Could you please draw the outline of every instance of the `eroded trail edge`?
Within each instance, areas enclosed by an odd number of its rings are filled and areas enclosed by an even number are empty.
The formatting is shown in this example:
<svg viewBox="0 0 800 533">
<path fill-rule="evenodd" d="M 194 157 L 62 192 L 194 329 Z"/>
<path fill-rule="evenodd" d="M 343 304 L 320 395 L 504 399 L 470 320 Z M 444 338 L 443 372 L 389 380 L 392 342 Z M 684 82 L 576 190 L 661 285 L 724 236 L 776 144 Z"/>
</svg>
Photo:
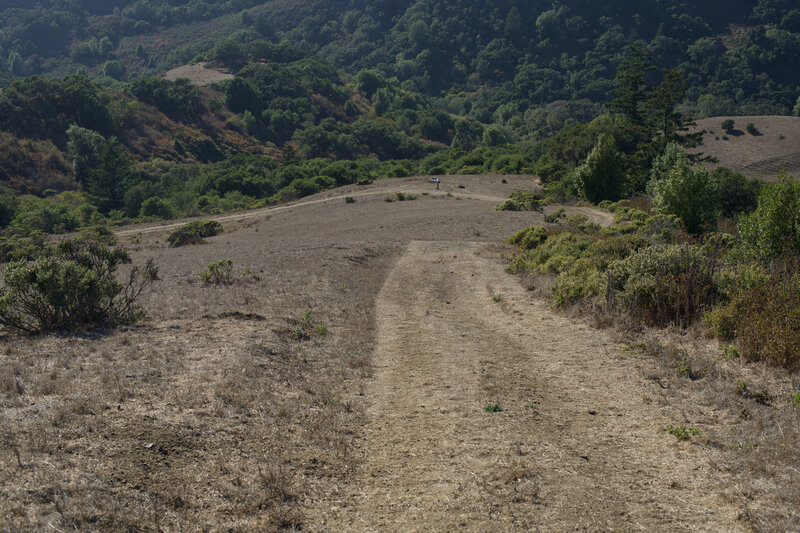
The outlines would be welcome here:
<svg viewBox="0 0 800 533">
<path fill-rule="evenodd" d="M 358 444 L 362 462 L 351 483 L 329 501 L 320 502 L 313 514 L 314 530 L 343 531 L 508 531 L 538 529 L 668 530 L 736 530 L 734 511 L 721 503 L 706 448 L 679 441 L 665 432 L 666 424 L 681 422 L 671 407 L 659 405 L 657 393 L 636 366 L 636 362 L 604 333 L 549 311 L 545 303 L 535 299 L 476 243 L 412 242 L 393 268 L 379 294 L 376 308 L 378 328 L 375 377 L 370 389 L 370 419 Z M 503 411 L 489 413 L 483 407 L 497 403 Z"/>
</svg>

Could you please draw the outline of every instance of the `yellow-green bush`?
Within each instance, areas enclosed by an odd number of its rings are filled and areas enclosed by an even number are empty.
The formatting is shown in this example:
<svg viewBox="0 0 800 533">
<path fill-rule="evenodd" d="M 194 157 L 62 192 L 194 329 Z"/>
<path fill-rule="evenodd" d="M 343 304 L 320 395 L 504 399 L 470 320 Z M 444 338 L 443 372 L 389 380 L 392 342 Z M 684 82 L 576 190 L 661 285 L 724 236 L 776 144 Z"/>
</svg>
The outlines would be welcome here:
<svg viewBox="0 0 800 533">
<path fill-rule="evenodd" d="M 505 242 L 516 245 L 525 250 L 529 250 L 535 248 L 547 239 L 547 231 L 542 226 L 531 226 L 518 231 Z"/>
<path fill-rule="evenodd" d="M 543 206 L 547 204 L 543 194 L 538 192 L 524 191 L 513 191 L 509 198 L 495 208 L 497 211 L 537 211 L 541 210 Z"/>
<path fill-rule="evenodd" d="M 711 308 L 721 297 L 718 280 L 718 268 L 713 257 L 707 254 L 700 246 L 685 245 L 657 245 L 639 251 L 622 260 L 612 263 L 607 270 L 603 289 L 609 305 L 620 307 L 632 316 L 641 317 L 645 322 L 658 325 L 674 323 L 687 327 L 703 312 Z"/>
<path fill-rule="evenodd" d="M 222 226 L 219 222 L 212 220 L 202 220 L 200 221 L 193 221 L 176 229 L 169 235 L 168 240 L 171 247 L 178 247 L 186 245 L 202 243 L 204 238 L 217 235 L 222 232 Z"/>
<path fill-rule="evenodd" d="M 730 298 L 705 315 L 706 324 L 717 338 L 728 342 L 736 340 L 744 357 L 749 360 L 757 360 L 792 369 L 800 368 L 800 277 L 797 260 L 786 260 L 770 274 L 760 265 L 756 264 L 739 267 L 728 273 L 724 287 Z"/>
<path fill-rule="evenodd" d="M 599 291 L 601 275 L 600 271 L 589 258 L 581 258 L 576 261 L 565 271 L 561 273 L 551 288 L 554 305 L 561 307 L 566 306 L 597 295 Z"/>
<path fill-rule="evenodd" d="M 683 240 L 679 222 L 675 217 L 662 215 L 646 216 L 645 211 L 631 207 L 623 201 L 612 205 L 619 212 L 624 212 L 626 217 L 638 220 L 635 224 L 623 223 L 604 228 L 586 222 L 584 217 L 574 217 L 567 220 L 566 226 L 549 230 L 533 226 L 519 231 L 507 241 L 521 247 L 521 252 L 513 257 L 507 269 L 511 273 L 532 273 L 557 276 L 551 287 L 553 304 L 557 306 L 569 305 L 605 292 L 608 301 L 649 322 L 656 323 L 677 322 L 685 326 L 720 299 L 719 275 L 714 246 L 664 245 L 663 241 L 674 242 Z"/>
<path fill-rule="evenodd" d="M 740 303 L 744 311 L 738 318 L 738 343 L 745 358 L 751 360 L 760 360 L 792 370 L 800 367 L 800 274 L 787 275 L 784 273 L 773 276 L 770 282 L 745 292 Z"/>
</svg>

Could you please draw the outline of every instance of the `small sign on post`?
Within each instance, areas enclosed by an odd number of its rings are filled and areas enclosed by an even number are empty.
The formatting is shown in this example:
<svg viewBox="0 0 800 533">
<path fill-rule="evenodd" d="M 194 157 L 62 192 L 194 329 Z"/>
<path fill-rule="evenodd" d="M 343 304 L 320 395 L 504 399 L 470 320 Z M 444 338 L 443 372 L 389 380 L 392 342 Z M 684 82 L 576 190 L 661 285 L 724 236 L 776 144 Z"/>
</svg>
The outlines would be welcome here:
<svg viewBox="0 0 800 533">
<path fill-rule="evenodd" d="M 439 190 L 440 184 L 440 179 L 431 177 L 429 180 L 430 183 L 435 183 L 436 185 L 436 189 Z"/>
</svg>

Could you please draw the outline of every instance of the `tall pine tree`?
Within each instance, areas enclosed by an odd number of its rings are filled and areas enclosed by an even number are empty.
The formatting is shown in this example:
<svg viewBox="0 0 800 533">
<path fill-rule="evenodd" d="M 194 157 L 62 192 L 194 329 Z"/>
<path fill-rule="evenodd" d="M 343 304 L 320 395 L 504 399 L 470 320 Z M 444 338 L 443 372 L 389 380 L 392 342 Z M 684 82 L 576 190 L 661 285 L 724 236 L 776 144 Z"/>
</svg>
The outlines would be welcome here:
<svg viewBox="0 0 800 533">
<path fill-rule="evenodd" d="M 98 165 L 89 171 L 86 187 L 92 201 L 101 213 L 108 213 L 113 210 L 123 208 L 125 194 L 134 184 L 134 174 L 131 160 L 123 151 L 116 137 L 111 137 L 106 143 L 99 157 Z"/>
<path fill-rule="evenodd" d="M 615 92 L 617 97 L 608 104 L 608 108 L 626 117 L 634 126 L 644 126 L 646 122 L 644 103 L 651 97 L 652 91 L 647 79 L 647 72 L 655 70 L 650 57 L 643 49 L 634 45 L 630 45 L 625 56 L 617 71 Z"/>
</svg>

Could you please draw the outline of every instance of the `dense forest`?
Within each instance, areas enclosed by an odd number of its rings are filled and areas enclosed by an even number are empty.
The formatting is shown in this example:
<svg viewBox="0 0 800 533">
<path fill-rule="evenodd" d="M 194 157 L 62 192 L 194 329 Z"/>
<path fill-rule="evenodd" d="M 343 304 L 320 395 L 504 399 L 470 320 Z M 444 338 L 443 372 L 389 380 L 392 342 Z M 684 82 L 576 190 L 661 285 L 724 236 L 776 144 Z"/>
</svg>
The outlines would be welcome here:
<svg viewBox="0 0 800 533">
<path fill-rule="evenodd" d="M 100 2 L 84 0 L 51 0 L 32 7 L 22 2 L 1 12 L 0 70 L 6 83 L 15 77 L 36 74 L 86 74 L 109 86 L 151 76 L 185 63 L 229 39 L 229 48 L 259 40 L 286 41 L 312 53 L 353 74 L 365 69 L 375 69 L 404 89 L 444 98 L 450 110 L 469 114 L 487 123 L 494 115 L 506 119 L 560 100 L 605 101 L 612 85 L 625 45 L 636 44 L 648 50 L 659 67 L 684 69 L 691 85 L 685 103 L 690 110 L 701 115 L 789 113 L 796 103 L 800 75 L 795 67 L 800 51 L 800 10 L 791 0 L 761 0 L 709 1 L 697 6 L 674 0 L 601 4 L 579 0 L 528 3 L 510 0 L 499 2 L 388 1 L 339 3 L 321 0 L 259 2 L 254 0 L 202 1 L 150 0 Z"/>
<path fill-rule="evenodd" d="M 90 224 L 203 214 L 282 201 L 338 185 L 420 173 L 532 173 L 542 178 L 553 201 L 581 198 L 595 202 L 646 193 L 652 167 L 668 146 L 696 147 L 700 137 L 686 134 L 693 118 L 731 114 L 800 114 L 800 10 L 788 0 L 711 2 L 696 7 L 675 1 L 622 2 L 611 6 L 576 0 L 560 2 L 388 1 L 337 3 L 323 0 L 133 1 L 51 0 L 34 5 L 10 2 L 0 16 L 0 175 L 3 186 L 0 223 L 8 236 L 67 231 Z M 187 80 L 167 81 L 161 76 L 168 68 L 204 61 L 235 74 L 232 79 L 201 88 Z M 738 190 L 752 190 L 748 199 L 729 201 L 752 206 L 754 190 L 739 175 L 728 184 Z M 603 182 L 610 169 L 618 171 L 613 183 Z M 592 161 L 600 174 L 588 172 Z"/>
</svg>

